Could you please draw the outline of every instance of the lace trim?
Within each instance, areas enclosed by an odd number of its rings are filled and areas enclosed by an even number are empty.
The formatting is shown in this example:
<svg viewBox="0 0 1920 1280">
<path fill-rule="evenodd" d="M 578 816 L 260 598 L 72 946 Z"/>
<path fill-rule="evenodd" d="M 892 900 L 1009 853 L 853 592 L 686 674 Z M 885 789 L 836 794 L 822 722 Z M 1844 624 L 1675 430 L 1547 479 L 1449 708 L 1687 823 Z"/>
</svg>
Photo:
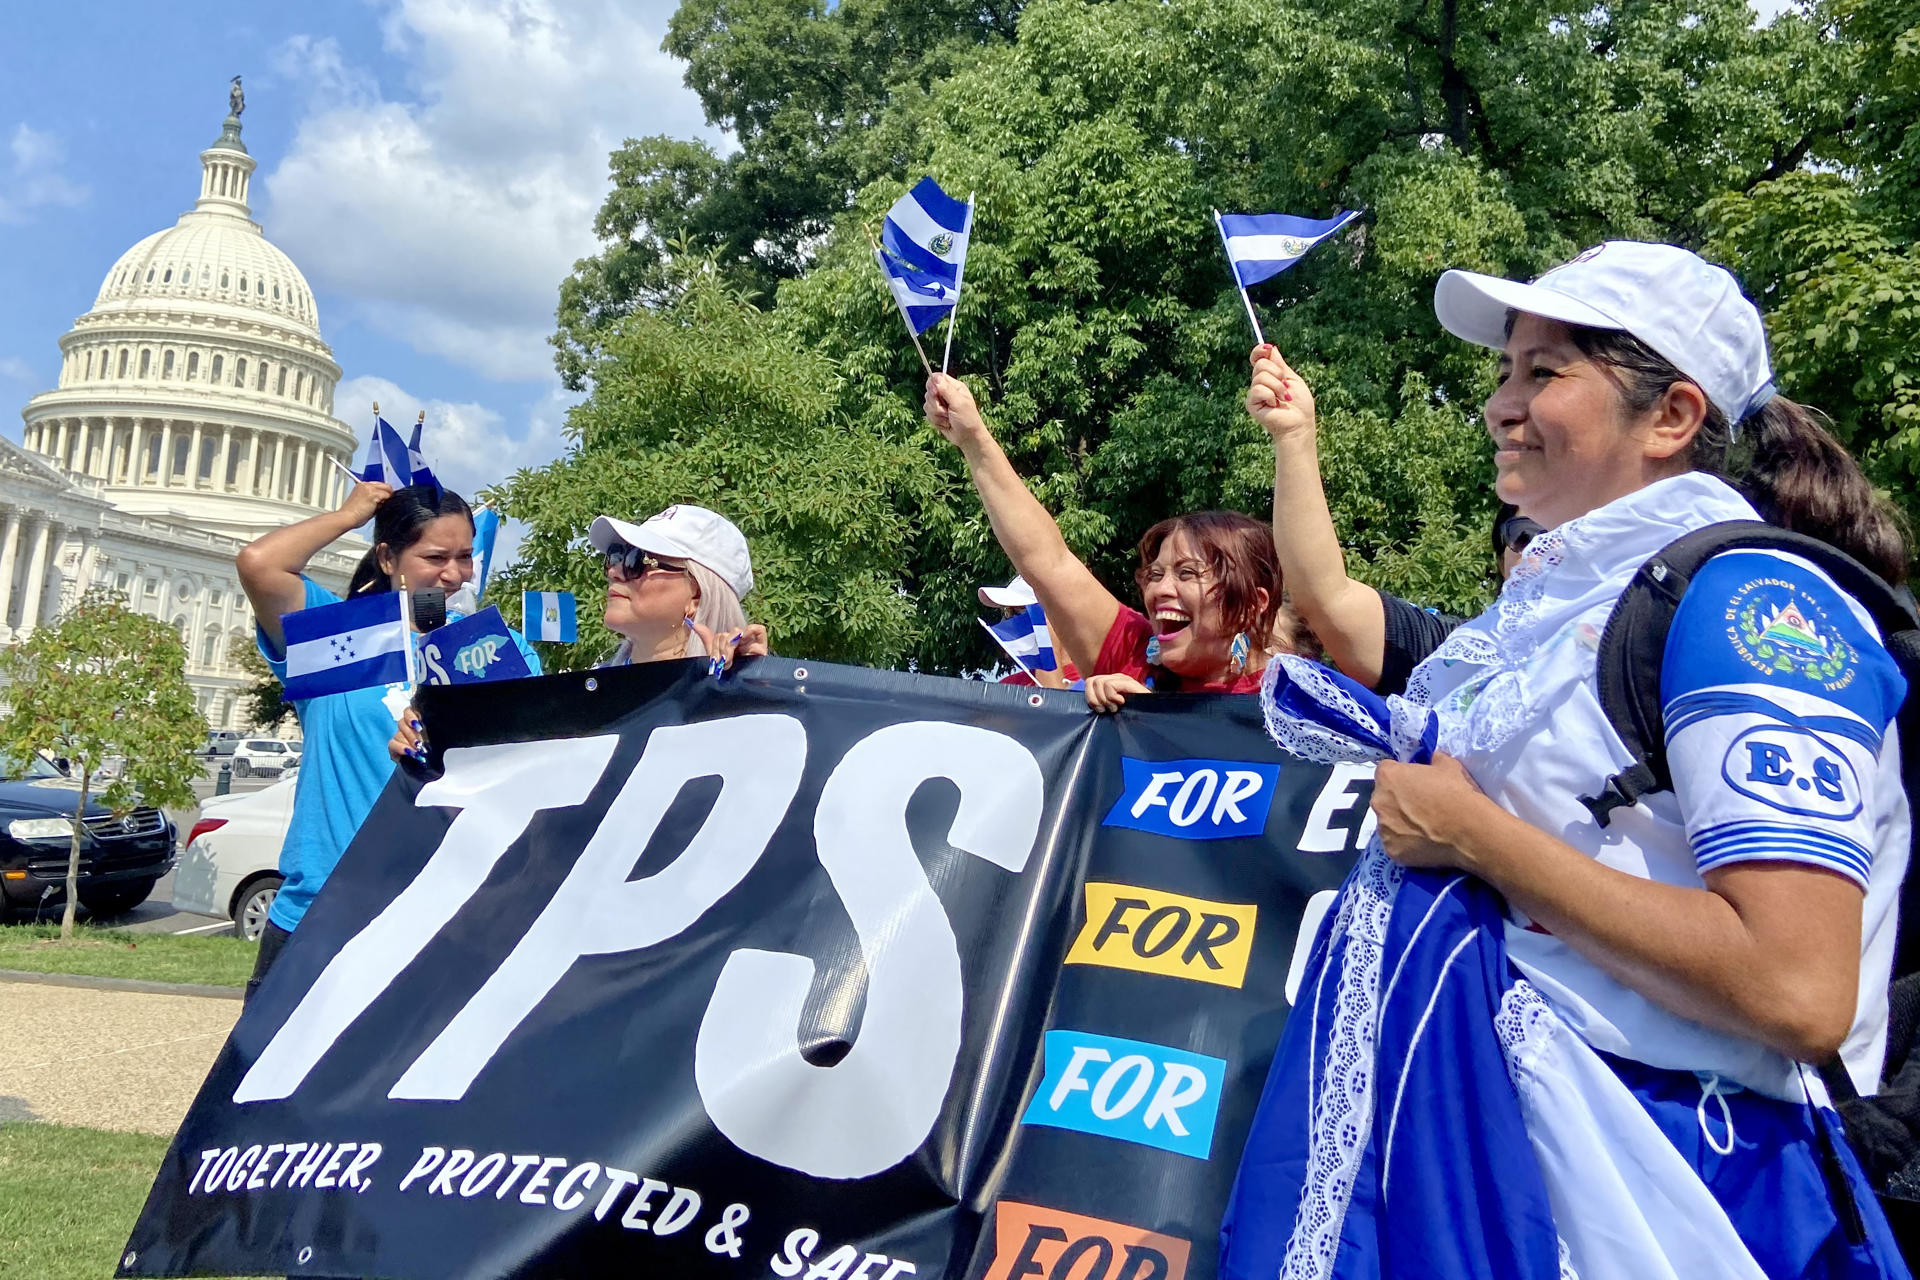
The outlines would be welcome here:
<svg viewBox="0 0 1920 1280">
<path fill-rule="evenodd" d="M 1509 1076 L 1516 1089 L 1524 1092 L 1522 1076 L 1545 1049 L 1549 1040 L 1561 1027 L 1558 1016 L 1537 989 L 1525 979 L 1517 979 L 1503 994 L 1494 1021 L 1495 1030 L 1502 1044 Z"/>
<path fill-rule="evenodd" d="M 1315 722 L 1285 711 L 1277 704 L 1276 691 L 1282 674 L 1306 696 L 1360 726 L 1374 725 L 1375 717 L 1334 680 L 1319 665 L 1292 655 L 1278 655 L 1270 662 L 1263 676 L 1261 699 L 1267 732 L 1279 748 L 1312 763 L 1372 762 L 1381 758 L 1380 750 L 1331 725 Z"/>
<path fill-rule="evenodd" d="M 1326 1280 L 1331 1276 L 1361 1157 L 1370 1137 L 1375 1111 L 1374 1081 L 1378 999 L 1384 944 L 1394 896 L 1401 880 L 1401 870 L 1385 856 L 1376 837 L 1347 885 L 1350 910 L 1342 912 L 1349 926 L 1343 955 L 1325 1076 L 1314 1104 L 1308 1138 L 1307 1166 L 1300 1204 L 1281 1270 L 1281 1280 Z"/>
</svg>

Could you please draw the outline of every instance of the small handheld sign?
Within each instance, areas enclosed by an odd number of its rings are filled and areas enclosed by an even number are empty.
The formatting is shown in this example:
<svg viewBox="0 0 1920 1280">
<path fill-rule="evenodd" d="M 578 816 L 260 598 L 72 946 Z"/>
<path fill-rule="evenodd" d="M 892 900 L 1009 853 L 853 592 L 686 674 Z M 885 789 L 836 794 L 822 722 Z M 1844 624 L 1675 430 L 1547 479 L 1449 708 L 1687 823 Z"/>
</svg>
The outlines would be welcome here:
<svg viewBox="0 0 1920 1280">
<path fill-rule="evenodd" d="M 445 625 L 420 640 L 421 657 L 426 669 L 427 684 L 495 683 L 528 676 L 532 674 L 497 607 L 488 607 L 473 615 Z"/>
</svg>

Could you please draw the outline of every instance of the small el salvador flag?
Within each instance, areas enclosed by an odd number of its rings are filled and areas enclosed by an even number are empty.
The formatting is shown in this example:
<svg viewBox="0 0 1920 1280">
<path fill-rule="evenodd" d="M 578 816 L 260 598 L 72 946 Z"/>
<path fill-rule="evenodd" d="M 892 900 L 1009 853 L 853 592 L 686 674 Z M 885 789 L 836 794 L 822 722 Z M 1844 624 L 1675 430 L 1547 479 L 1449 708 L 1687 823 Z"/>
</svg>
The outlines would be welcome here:
<svg viewBox="0 0 1920 1280">
<path fill-rule="evenodd" d="M 549 642 L 572 643 L 577 637 L 575 601 L 573 595 L 567 592 L 524 592 L 523 597 L 523 632 L 529 639 Z"/>
<path fill-rule="evenodd" d="M 1057 658 L 1051 645 L 1050 632 L 1043 607 L 1037 603 L 1026 607 L 1025 611 L 986 628 L 1006 652 L 1028 671 L 1052 671 L 1057 669 Z"/>
<path fill-rule="evenodd" d="M 1314 220 L 1283 214 L 1245 215 L 1217 215 L 1226 250 L 1240 285 L 1245 288 L 1286 270 L 1320 242 L 1358 216 L 1358 211 L 1348 211 L 1326 220 Z"/>
<path fill-rule="evenodd" d="M 359 477 L 365 483 L 385 483 L 396 489 L 403 488 L 415 482 L 408 448 L 395 429 L 383 419 L 376 417 L 376 424 Z"/>
<path fill-rule="evenodd" d="M 883 249 L 877 256 L 895 300 L 912 332 L 920 335 L 950 313 L 958 302 L 970 230 L 972 204 L 949 197 L 931 177 L 923 178 L 887 212 L 883 227 Z"/>
<path fill-rule="evenodd" d="M 292 702 L 354 690 L 406 682 L 409 678 L 408 636 L 401 593 L 386 591 L 283 615 L 282 622 L 286 643 L 285 696 Z"/>
</svg>

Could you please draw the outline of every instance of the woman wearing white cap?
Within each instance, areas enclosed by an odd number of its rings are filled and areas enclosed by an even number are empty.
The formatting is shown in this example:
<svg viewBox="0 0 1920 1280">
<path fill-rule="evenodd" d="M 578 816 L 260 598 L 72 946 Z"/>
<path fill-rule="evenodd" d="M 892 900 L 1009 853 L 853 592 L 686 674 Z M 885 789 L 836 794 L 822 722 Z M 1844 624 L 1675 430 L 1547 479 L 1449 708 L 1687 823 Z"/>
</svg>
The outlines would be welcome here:
<svg viewBox="0 0 1920 1280">
<path fill-rule="evenodd" d="M 1774 394 L 1760 315 L 1727 273 L 1674 246 L 1608 242 L 1526 285 L 1453 270 L 1437 287 L 1438 318 L 1454 335 L 1501 351 L 1499 387 L 1485 407 L 1501 498 L 1541 525 L 1490 610 L 1456 629 L 1414 671 L 1393 722 L 1433 714 L 1434 764 L 1379 763 L 1372 804 L 1388 864 L 1477 878 L 1504 899 L 1505 924 L 1470 944 L 1505 948 L 1494 1028 L 1534 1152 L 1525 1176 L 1464 1192 L 1482 1208 L 1433 1225 L 1425 1248 L 1437 1258 L 1478 1225 L 1485 1245 L 1500 1214 L 1543 1186 L 1547 1274 L 1585 1276 L 1907 1276 L 1884 1217 L 1843 1138 L 1814 1065 L 1838 1058 L 1861 1093 L 1876 1091 L 1887 1032 L 1887 982 L 1910 827 L 1894 721 L 1907 689 L 1869 613 L 1807 560 L 1768 550 L 1723 551 L 1695 573 L 1672 621 L 1660 677 L 1673 789 L 1616 812 L 1604 828 L 1583 801 L 1632 760 L 1601 707 L 1594 655 L 1614 605 L 1641 564 L 1684 533 L 1723 521 L 1764 519 L 1832 543 L 1897 585 L 1907 566 L 1900 531 L 1853 460 L 1807 411 Z M 1372 884 L 1348 883 L 1333 927 L 1317 941 L 1318 991 L 1341 993 L 1326 1024 L 1290 1027 L 1267 1090 L 1312 1103 L 1271 1117 L 1243 1167 L 1221 1275 L 1261 1275 L 1280 1256 L 1288 1274 L 1336 1275 L 1357 1238 L 1386 1239 L 1387 1174 L 1413 1198 L 1434 1169 L 1394 1172 L 1396 1155 L 1440 1101 L 1388 1098 L 1357 1122 L 1354 1062 L 1394 1069 L 1370 1038 L 1397 998 L 1447 1010 L 1445 966 L 1430 985 L 1379 979 L 1398 872 Z M 1257 376 L 1249 407 L 1278 419 L 1312 404 L 1294 373 L 1277 364 Z M 1378 596 L 1371 617 L 1308 616 L 1326 642 L 1379 644 Z M 1489 1028 L 1450 1026 L 1444 1011 L 1414 1036 L 1421 1053 L 1443 1053 Z M 1822 660 L 1782 663 L 1747 631 L 1779 625 Z M 1339 553 L 1322 503 L 1313 554 Z"/>
<path fill-rule="evenodd" d="M 588 538 L 604 559 L 608 585 L 604 622 L 622 641 L 605 666 L 706 655 L 726 666 L 736 657 L 767 653 L 766 627 L 747 622 L 740 600 L 752 590 L 754 580 L 746 539 L 728 519 L 704 507 L 678 503 L 636 525 L 604 514 L 593 521 Z"/>
</svg>

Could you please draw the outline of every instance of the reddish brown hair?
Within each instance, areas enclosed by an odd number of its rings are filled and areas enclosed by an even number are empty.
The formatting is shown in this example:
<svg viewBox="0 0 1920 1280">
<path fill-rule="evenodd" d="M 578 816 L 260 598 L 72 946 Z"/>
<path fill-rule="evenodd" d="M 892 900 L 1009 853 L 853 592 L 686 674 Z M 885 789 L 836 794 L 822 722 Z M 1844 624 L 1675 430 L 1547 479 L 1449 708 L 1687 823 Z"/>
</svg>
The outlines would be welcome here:
<svg viewBox="0 0 1920 1280">
<path fill-rule="evenodd" d="M 1185 514 L 1161 521 L 1147 530 L 1138 544 L 1139 564 L 1135 572 L 1135 582 L 1144 595 L 1147 571 L 1169 537 L 1184 532 L 1208 568 L 1229 628 L 1247 635 L 1255 648 L 1275 653 L 1298 650 L 1297 626 L 1282 621 L 1283 578 L 1270 525 L 1235 511 L 1213 510 Z M 1262 588 L 1268 595 L 1263 609 L 1257 593 Z"/>
</svg>

